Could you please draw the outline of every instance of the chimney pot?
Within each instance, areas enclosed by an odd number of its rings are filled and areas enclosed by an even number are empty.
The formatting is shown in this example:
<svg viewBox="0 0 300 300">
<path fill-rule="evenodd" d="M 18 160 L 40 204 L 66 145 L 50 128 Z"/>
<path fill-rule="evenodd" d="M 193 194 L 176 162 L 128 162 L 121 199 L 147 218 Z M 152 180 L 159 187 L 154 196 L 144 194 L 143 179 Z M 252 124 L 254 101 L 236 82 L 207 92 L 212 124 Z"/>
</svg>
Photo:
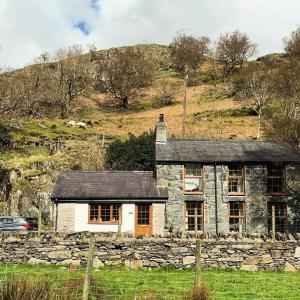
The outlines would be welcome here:
<svg viewBox="0 0 300 300">
<path fill-rule="evenodd" d="M 164 122 L 164 114 L 160 114 L 159 117 L 159 122 L 162 122 L 160 123 Z"/>
</svg>

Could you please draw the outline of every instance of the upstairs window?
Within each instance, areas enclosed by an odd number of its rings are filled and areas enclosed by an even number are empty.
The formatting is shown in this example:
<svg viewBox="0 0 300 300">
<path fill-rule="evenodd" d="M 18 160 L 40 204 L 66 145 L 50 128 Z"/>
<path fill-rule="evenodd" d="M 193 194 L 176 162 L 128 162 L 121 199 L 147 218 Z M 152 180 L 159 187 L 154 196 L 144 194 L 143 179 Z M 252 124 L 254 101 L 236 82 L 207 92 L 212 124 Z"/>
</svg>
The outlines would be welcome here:
<svg viewBox="0 0 300 300">
<path fill-rule="evenodd" d="M 121 205 L 117 204 L 102 203 L 100 204 L 90 204 L 89 207 L 89 223 L 101 224 L 102 223 L 118 223 L 119 219 L 119 209 Z"/>
<path fill-rule="evenodd" d="M 245 184 L 244 183 L 245 179 L 244 174 L 244 169 L 243 165 L 235 164 L 228 166 L 229 170 L 228 179 L 228 194 L 231 195 L 243 195 L 245 191 L 244 188 Z"/>
<path fill-rule="evenodd" d="M 279 195 L 284 193 L 285 191 L 285 169 L 283 165 L 281 164 L 273 164 L 267 166 L 267 193 L 270 195 Z"/>
<path fill-rule="evenodd" d="M 245 229 L 245 203 L 243 202 L 230 202 L 229 205 L 229 230 L 232 231 L 239 232 L 243 232 Z"/>
<path fill-rule="evenodd" d="M 184 191 L 187 193 L 203 193 L 203 169 L 201 165 L 195 164 L 190 164 L 185 166 L 184 173 Z"/>
<path fill-rule="evenodd" d="M 185 204 L 185 229 L 188 231 L 195 231 L 195 223 L 197 217 L 197 230 L 203 230 L 203 204 L 202 202 L 192 201 L 186 201 Z"/>
</svg>

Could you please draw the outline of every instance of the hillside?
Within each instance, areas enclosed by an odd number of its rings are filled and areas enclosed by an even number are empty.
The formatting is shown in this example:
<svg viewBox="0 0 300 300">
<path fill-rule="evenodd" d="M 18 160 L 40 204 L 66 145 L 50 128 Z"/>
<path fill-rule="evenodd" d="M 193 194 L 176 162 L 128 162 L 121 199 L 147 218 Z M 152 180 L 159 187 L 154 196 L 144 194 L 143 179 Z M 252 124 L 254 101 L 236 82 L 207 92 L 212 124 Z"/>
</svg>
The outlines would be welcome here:
<svg viewBox="0 0 300 300">
<path fill-rule="evenodd" d="M 63 170 L 77 169 L 90 170 L 101 170 L 105 168 L 104 157 L 106 147 L 111 140 L 117 138 L 126 139 L 129 133 L 139 135 L 146 131 L 153 130 L 160 114 L 164 113 L 167 123 L 169 137 L 181 137 L 182 102 L 183 81 L 172 105 L 164 105 L 157 103 L 155 85 L 146 89 L 137 97 L 131 100 L 129 110 L 111 106 L 111 100 L 107 95 L 100 93 L 94 93 L 87 97 L 81 97 L 77 103 L 73 114 L 65 119 L 54 118 L 18 117 L 9 116 L 5 121 L 9 124 L 10 134 L 14 145 L 13 149 L 1 151 L 0 168 L 7 174 L 0 179 L 0 193 L 2 190 L 2 198 L 13 199 L 18 203 L 30 198 L 36 189 L 41 192 L 50 192 L 57 173 Z M 221 84 L 218 80 L 207 80 L 187 89 L 187 113 L 186 138 L 201 139 L 255 139 L 257 129 L 257 117 L 251 109 L 245 107 L 244 103 L 237 102 L 231 96 L 231 88 L 230 79 Z M 140 45 L 144 51 L 149 51 L 157 56 L 159 66 L 156 76 L 156 80 L 163 78 L 175 78 L 180 81 L 179 76 L 168 68 L 170 62 L 165 50 L 166 46 L 152 45 Z M 211 73 L 211 66 L 209 61 L 202 66 L 201 73 L 202 77 L 209 77 Z M 71 121 L 86 123 L 86 128 L 67 125 Z M 13 169 L 16 178 L 11 185 L 7 183 L 11 174 Z M 30 205 L 24 205 L 24 210 L 30 211 Z"/>
</svg>

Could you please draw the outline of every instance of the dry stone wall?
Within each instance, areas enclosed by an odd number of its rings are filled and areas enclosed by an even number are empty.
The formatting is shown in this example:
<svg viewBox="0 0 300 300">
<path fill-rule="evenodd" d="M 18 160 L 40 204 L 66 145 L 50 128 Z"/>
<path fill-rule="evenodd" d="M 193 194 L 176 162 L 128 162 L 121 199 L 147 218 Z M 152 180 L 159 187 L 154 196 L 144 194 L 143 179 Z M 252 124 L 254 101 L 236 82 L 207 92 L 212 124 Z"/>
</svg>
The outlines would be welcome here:
<svg viewBox="0 0 300 300">
<path fill-rule="evenodd" d="M 195 239 L 183 239 L 149 238 L 145 239 L 121 238 L 86 233 L 69 235 L 57 234 L 45 234 L 40 237 L 31 234 L 25 236 L 0 234 L 1 245 L 0 250 L 0 263 L 16 263 L 70 265 L 76 266 L 85 265 L 88 251 L 88 244 L 91 237 L 96 237 L 96 246 L 94 262 L 94 267 L 99 268 L 105 266 L 123 266 L 131 268 L 189 268 L 195 265 Z M 241 269 L 253 271 L 261 269 L 283 269 L 290 271 L 300 270 L 300 235 L 290 235 L 286 237 L 280 236 L 281 240 L 273 241 L 261 238 L 234 237 L 202 240 L 202 265 L 206 268 L 220 267 L 225 268 Z"/>
</svg>

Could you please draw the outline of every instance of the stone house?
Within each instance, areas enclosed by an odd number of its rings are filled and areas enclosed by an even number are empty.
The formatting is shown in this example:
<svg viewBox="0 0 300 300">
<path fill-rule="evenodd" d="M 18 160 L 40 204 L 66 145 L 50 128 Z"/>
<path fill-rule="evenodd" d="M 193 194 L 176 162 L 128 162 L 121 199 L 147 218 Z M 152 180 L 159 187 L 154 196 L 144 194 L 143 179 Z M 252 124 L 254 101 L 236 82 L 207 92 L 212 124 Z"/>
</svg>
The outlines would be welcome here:
<svg viewBox="0 0 300 300">
<path fill-rule="evenodd" d="M 167 135 L 167 126 L 162 114 L 156 127 L 155 168 L 154 172 L 82 172 L 78 171 L 61 173 L 58 177 L 52 197 L 56 208 L 56 231 L 114 231 L 129 232 L 136 235 L 164 234 L 168 232 L 175 232 L 179 234 L 194 233 L 196 228 L 199 232 L 215 234 L 226 234 L 231 231 L 266 234 L 271 230 L 272 209 L 275 213 L 275 226 L 277 232 L 300 232 L 300 153 L 290 147 L 262 141 L 214 141 L 192 140 L 168 140 Z"/>
</svg>

